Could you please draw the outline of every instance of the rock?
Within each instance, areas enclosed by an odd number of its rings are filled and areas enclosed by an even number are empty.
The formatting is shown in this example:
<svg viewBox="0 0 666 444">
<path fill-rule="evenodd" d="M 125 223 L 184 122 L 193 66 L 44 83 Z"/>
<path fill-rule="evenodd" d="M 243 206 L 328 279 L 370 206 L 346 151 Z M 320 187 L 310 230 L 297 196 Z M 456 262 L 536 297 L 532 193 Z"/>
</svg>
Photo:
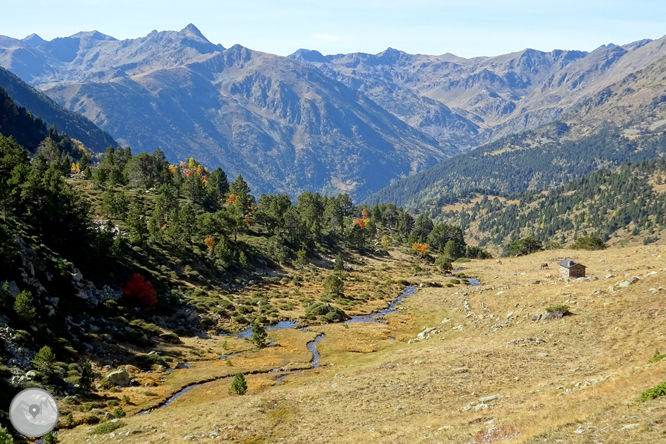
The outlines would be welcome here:
<svg viewBox="0 0 666 444">
<path fill-rule="evenodd" d="M 494 395 L 488 396 L 480 398 L 479 397 L 479 402 L 484 403 L 490 402 L 492 401 L 501 399 L 505 397 L 503 394 L 496 394 Z"/>
<path fill-rule="evenodd" d="M 105 378 L 112 386 L 128 387 L 130 383 L 130 376 L 128 372 L 124 369 L 120 369 L 112 372 L 108 374 Z"/>
<path fill-rule="evenodd" d="M 620 288 L 625 288 L 635 283 L 639 280 L 637 276 L 636 278 L 635 276 L 630 278 L 619 282 L 614 286 Z"/>
<path fill-rule="evenodd" d="M 589 276 L 587 277 L 581 277 L 574 280 L 574 281 L 581 282 L 591 282 L 596 281 L 599 279 L 595 276 Z"/>
<path fill-rule="evenodd" d="M 485 410 L 486 410 L 490 407 L 486 404 L 485 404 L 481 403 L 483 404 L 479 404 L 475 406 L 474 407 L 474 411 Z"/>
<path fill-rule="evenodd" d="M 403 405 L 399 405 L 397 406 L 395 411 L 398 411 L 404 409 L 404 406 Z"/>
<path fill-rule="evenodd" d="M 36 371 L 32 370 L 31 370 L 27 372 L 25 376 L 28 380 L 32 380 L 36 378 L 37 378 L 38 375 Z"/>
<path fill-rule="evenodd" d="M 465 373 L 469 371 L 467 367 L 460 367 L 458 368 L 452 369 L 452 372 L 455 373 Z"/>
<path fill-rule="evenodd" d="M 637 423 L 634 423 L 636 424 L 628 424 L 619 429 L 620 431 L 625 430 L 631 430 L 636 428 L 641 424 Z"/>
<path fill-rule="evenodd" d="M 608 274 L 602 278 L 604 279 L 602 280 L 606 280 L 614 277 L 616 276 L 612 274 Z"/>
<path fill-rule="evenodd" d="M 506 317 L 506 319 L 510 319 L 514 314 L 514 312 L 512 311 L 508 313 Z"/>
</svg>

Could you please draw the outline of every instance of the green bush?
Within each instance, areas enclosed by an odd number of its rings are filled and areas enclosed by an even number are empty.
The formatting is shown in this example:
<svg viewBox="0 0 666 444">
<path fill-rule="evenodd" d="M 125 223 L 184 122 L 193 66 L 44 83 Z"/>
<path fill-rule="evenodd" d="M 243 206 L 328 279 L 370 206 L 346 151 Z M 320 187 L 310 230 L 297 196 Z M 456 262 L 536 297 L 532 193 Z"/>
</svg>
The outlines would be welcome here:
<svg viewBox="0 0 666 444">
<path fill-rule="evenodd" d="M 545 311 L 551 317 L 556 318 L 560 318 L 567 315 L 571 314 L 569 311 L 569 306 L 565 305 L 559 305 L 555 306 L 547 307 Z"/>
<path fill-rule="evenodd" d="M 40 372 L 48 376 L 54 372 L 55 366 L 55 361 L 56 357 L 49 346 L 43 346 L 35 356 L 32 362 L 35 369 Z"/>
<path fill-rule="evenodd" d="M 653 356 L 649 361 L 650 363 L 654 363 L 659 362 L 665 358 L 666 358 L 666 354 L 660 354 L 660 352 L 657 348 L 657 350 L 655 350 L 655 354 Z"/>
<path fill-rule="evenodd" d="M 340 321 L 346 319 L 347 317 L 344 311 L 337 307 L 332 306 L 328 304 L 320 303 L 316 302 L 312 302 L 306 306 L 305 311 L 305 317 L 308 319 L 315 319 L 318 317 L 324 317 L 325 322 L 329 322 Z"/>
<path fill-rule="evenodd" d="M 113 415 L 117 418 L 122 418 L 126 416 L 126 414 L 121 405 L 114 410 Z"/>
<path fill-rule="evenodd" d="M 107 434 L 125 426 L 127 424 L 121 421 L 117 422 L 108 422 L 100 425 L 96 427 L 93 431 L 89 432 L 90 435 L 96 435 Z"/>
<path fill-rule="evenodd" d="M 326 294 L 333 296 L 344 296 L 344 283 L 339 273 L 333 273 L 326 278 L 323 286 Z"/>
<path fill-rule="evenodd" d="M 243 373 L 237 373 L 234 378 L 228 393 L 233 394 L 244 395 L 247 391 L 247 384 L 244 377 Z"/>
<path fill-rule="evenodd" d="M 8 432 L 8 430 L 4 428 L 0 425 L 0 444 L 13 444 L 13 439 L 12 435 Z"/>
<path fill-rule="evenodd" d="M 51 432 L 48 432 L 44 437 L 44 444 L 55 444 L 59 443 L 59 441 L 58 437 Z"/>
<path fill-rule="evenodd" d="M 443 255 L 438 256 L 436 260 L 435 261 L 435 265 L 438 269 L 442 271 L 451 270 L 452 266 L 452 263 L 450 258 L 446 255 L 442 254 Z"/>
<path fill-rule="evenodd" d="M 606 245 L 599 237 L 588 236 L 590 237 L 579 237 L 571 247 L 572 249 L 595 250 L 602 250 L 608 247 Z"/>
<path fill-rule="evenodd" d="M 662 396 L 666 396 L 666 381 L 658 385 L 643 392 L 638 399 L 640 403 L 641 402 L 645 402 Z"/>
<path fill-rule="evenodd" d="M 542 249 L 542 244 L 539 240 L 532 237 L 529 237 L 515 241 L 509 246 L 508 251 L 509 254 L 512 255 L 520 254 L 525 255 L 538 251 Z"/>
<path fill-rule="evenodd" d="M 182 342 L 178 336 L 172 333 L 167 333 L 159 336 L 160 339 L 165 342 L 172 344 L 178 344 L 182 343 Z"/>
<path fill-rule="evenodd" d="M 32 321 L 36 316 L 36 310 L 33 297 L 31 292 L 23 290 L 18 294 L 14 303 L 14 310 L 19 318 L 23 321 L 28 323 Z"/>
<path fill-rule="evenodd" d="M 456 284 L 460 284 L 461 281 L 455 278 L 451 278 L 453 279 L 450 279 L 451 284 L 458 285 Z"/>
<path fill-rule="evenodd" d="M 466 263 L 471 261 L 471 259 L 463 257 L 457 259 L 453 262 L 460 263 Z"/>
</svg>

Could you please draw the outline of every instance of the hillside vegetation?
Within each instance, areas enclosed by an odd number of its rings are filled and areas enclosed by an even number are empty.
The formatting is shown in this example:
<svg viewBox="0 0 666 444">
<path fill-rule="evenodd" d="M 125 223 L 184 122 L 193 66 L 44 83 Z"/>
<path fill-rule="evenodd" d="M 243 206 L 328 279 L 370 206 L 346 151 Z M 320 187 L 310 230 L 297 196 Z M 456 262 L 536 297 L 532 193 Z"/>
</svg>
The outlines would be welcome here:
<svg viewBox="0 0 666 444">
<path fill-rule="evenodd" d="M 666 164 L 663 158 L 636 163 L 624 164 L 618 167 L 596 171 L 547 192 L 531 191 L 518 194 L 501 196 L 479 192 L 472 192 L 457 196 L 454 201 L 444 205 L 439 212 L 433 210 L 430 214 L 440 220 L 448 223 L 461 224 L 467 236 L 478 245 L 507 253 L 509 245 L 520 238 L 531 236 L 539 240 L 549 248 L 570 245 L 580 237 L 595 236 L 612 245 L 638 241 L 648 244 L 660 240 L 666 221 L 666 199 L 664 183 L 666 176 Z"/>
<path fill-rule="evenodd" d="M 197 358 L 208 360 L 253 348 L 237 339 L 219 340 L 214 347 L 192 350 L 182 338 L 208 338 L 252 326 L 256 331 L 288 318 L 304 326 L 337 322 L 386 307 L 404 287 L 382 262 L 390 248 L 400 248 L 413 257 L 412 244 L 432 242 L 432 251 L 479 255 L 479 250 L 467 249 L 460 228 L 432 222 L 424 217 L 416 220 L 395 205 L 354 206 L 349 195 L 329 196 L 305 192 L 293 204 L 288 195 L 262 195 L 256 199 L 241 175 L 231 182 L 220 168 L 210 171 L 194 159 L 171 165 L 160 150 L 133 155 L 130 148 L 109 148 L 98 163 L 53 127 L 45 132 L 44 124 L 6 97 L 4 109 L 17 112 L 12 127 L 27 140 L 42 141 L 29 153 L 12 137 L 0 136 L 0 313 L 2 348 L 0 352 L 0 398 L 4 407 L 19 389 L 34 386 L 45 387 L 60 397 L 77 396 L 77 402 L 104 403 L 105 396 L 95 392 L 113 387 L 107 376 L 109 368 L 130 365 L 137 370 L 164 370 L 176 361 Z M 379 271 L 367 277 L 352 273 L 368 261 Z M 99 417 L 76 414 L 70 425 L 99 422 Z M 153 395 L 132 396 L 138 402 L 154 400 Z M 267 345 L 267 339 L 259 337 L 254 345 L 260 349 Z M 147 354 L 158 346 L 165 355 Z M 299 366 L 309 362 L 301 356 Z M 279 358 L 286 366 L 290 358 Z"/>
</svg>

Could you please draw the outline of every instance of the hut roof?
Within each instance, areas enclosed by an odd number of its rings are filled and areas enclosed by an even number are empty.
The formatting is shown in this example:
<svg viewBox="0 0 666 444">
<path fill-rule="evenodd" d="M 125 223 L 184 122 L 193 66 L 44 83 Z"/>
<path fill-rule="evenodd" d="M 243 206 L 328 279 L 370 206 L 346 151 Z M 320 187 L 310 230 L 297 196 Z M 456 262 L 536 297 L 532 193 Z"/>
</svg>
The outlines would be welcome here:
<svg viewBox="0 0 666 444">
<path fill-rule="evenodd" d="M 585 266 L 574 261 L 569 259 L 565 259 L 561 261 L 560 260 L 559 265 L 565 268 L 570 268 L 576 265 L 581 265 L 579 266 L 585 267 Z"/>
</svg>

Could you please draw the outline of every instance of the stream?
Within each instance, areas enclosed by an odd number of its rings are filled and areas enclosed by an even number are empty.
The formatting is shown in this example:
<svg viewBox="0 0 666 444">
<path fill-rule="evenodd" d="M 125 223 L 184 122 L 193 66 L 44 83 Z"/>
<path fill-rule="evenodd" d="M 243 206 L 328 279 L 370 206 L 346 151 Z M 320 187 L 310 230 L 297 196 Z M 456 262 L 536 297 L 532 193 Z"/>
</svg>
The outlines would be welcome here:
<svg viewBox="0 0 666 444">
<path fill-rule="evenodd" d="M 416 286 L 408 286 L 404 290 L 387 308 L 365 315 L 359 315 L 351 317 L 346 323 L 379 322 L 385 322 L 382 317 L 388 314 L 395 313 L 397 305 L 401 303 L 404 299 L 415 294 L 416 290 Z M 224 379 L 231 379 L 235 375 L 229 375 L 208 381 L 191 384 L 183 388 L 168 398 L 162 403 L 156 407 L 138 412 L 135 416 L 140 416 L 148 414 L 156 409 L 166 408 L 172 403 L 191 390 L 208 382 L 218 381 Z M 319 368 L 321 356 L 317 349 L 318 343 L 325 338 L 325 334 L 320 333 L 311 341 L 306 344 L 313 356 L 310 362 L 311 368 Z M 299 324 L 295 321 L 281 321 L 272 326 L 266 327 L 266 331 L 294 328 Z M 248 339 L 252 337 L 252 327 L 250 326 L 240 332 L 235 334 L 225 333 L 220 336 L 231 336 Z M 276 382 L 281 382 L 288 376 L 292 375 L 302 370 L 294 370 L 282 375 L 276 379 Z M 256 374 L 275 373 L 280 372 L 280 368 L 271 370 L 245 373 L 246 374 Z M 237 352 L 221 357 L 222 361 L 234 356 L 245 352 Z M 272 340 L 269 346 L 276 341 Z M 301 331 L 306 331 L 304 327 Z M 188 363 L 187 368 L 191 368 Z"/>
</svg>

